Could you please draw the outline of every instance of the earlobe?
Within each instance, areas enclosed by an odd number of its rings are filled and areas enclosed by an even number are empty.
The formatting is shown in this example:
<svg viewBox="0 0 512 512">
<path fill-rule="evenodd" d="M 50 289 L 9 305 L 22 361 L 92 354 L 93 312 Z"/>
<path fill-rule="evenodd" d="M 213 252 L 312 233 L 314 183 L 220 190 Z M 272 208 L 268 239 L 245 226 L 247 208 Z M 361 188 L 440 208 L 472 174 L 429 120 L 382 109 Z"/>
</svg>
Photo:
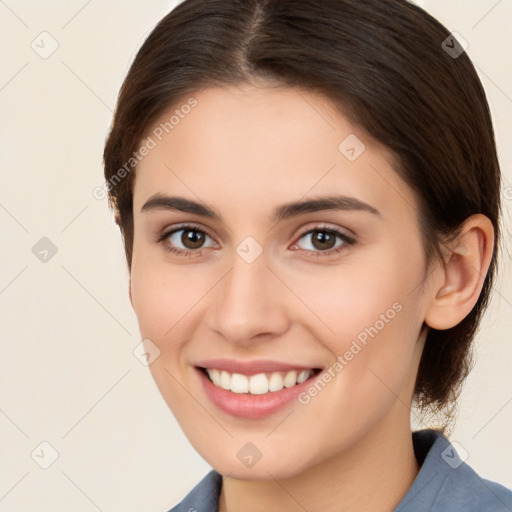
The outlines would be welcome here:
<svg viewBox="0 0 512 512">
<path fill-rule="evenodd" d="M 440 330 L 448 329 L 460 323 L 470 312 L 478 300 L 492 258 L 494 243 L 494 231 L 491 221 L 485 216 L 481 214 L 476 214 L 466 219 L 458 236 L 447 246 L 448 254 L 440 270 L 440 278 L 437 287 L 431 291 L 433 295 L 426 312 L 425 321 L 430 327 Z"/>
</svg>

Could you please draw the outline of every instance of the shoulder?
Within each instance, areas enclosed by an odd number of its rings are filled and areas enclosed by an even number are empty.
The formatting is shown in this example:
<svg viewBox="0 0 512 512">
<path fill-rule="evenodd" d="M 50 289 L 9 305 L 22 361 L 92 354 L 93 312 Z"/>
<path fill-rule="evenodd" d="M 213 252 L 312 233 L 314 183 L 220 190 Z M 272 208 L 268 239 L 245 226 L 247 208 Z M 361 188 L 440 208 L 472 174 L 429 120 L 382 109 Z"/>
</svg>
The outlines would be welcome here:
<svg viewBox="0 0 512 512">
<path fill-rule="evenodd" d="M 420 471 L 411 487 L 394 512 L 429 512 L 450 510 L 450 512 L 462 511 L 467 512 L 512 512 L 512 491 L 500 484 L 480 477 L 464 460 L 463 448 L 459 447 L 460 455 L 455 445 L 439 432 L 428 429 L 412 433 L 417 460 L 423 461 Z"/>
<path fill-rule="evenodd" d="M 195 486 L 179 504 L 172 508 L 169 512 L 218 512 L 218 504 L 222 483 L 222 476 L 213 469 Z"/>
</svg>

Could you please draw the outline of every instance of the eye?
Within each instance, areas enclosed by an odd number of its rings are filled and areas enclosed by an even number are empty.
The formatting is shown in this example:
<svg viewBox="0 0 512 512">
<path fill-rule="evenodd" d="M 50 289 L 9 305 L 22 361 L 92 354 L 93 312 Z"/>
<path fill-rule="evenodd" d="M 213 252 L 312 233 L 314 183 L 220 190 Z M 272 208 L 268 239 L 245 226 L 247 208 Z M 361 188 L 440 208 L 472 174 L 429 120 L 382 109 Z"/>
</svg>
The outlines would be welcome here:
<svg viewBox="0 0 512 512">
<path fill-rule="evenodd" d="M 182 256 L 200 256 L 203 249 L 210 247 L 217 247 L 211 236 L 202 229 L 194 225 L 184 225 L 164 232 L 156 242 L 162 243 L 167 251 Z M 325 226 L 319 226 L 300 235 L 299 240 L 310 240 L 301 248 L 297 242 L 290 248 L 296 251 L 297 247 L 308 256 L 317 257 L 334 255 L 344 250 L 350 245 L 355 244 L 355 239 L 343 233 L 336 228 Z M 208 245 L 204 245 L 207 240 L 212 242 Z"/>
<path fill-rule="evenodd" d="M 196 226 L 190 225 L 185 225 L 165 232 L 158 240 L 159 243 L 163 243 L 166 250 L 173 253 L 185 256 L 200 255 L 202 249 L 209 247 L 214 247 L 217 245 L 213 240 L 204 230 L 200 229 Z M 207 246 L 203 245 L 208 238 L 210 240 L 214 243 Z"/>
<path fill-rule="evenodd" d="M 336 254 L 346 249 L 348 245 L 353 245 L 355 242 L 354 238 L 348 236 L 335 228 L 326 226 L 319 226 L 304 233 L 298 238 L 300 239 L 309 240 L 300 249 L 316 257 L 325 256 Z M 293 248 L 298 247 L 298 243 L 291 247 Z"/>
</svg>

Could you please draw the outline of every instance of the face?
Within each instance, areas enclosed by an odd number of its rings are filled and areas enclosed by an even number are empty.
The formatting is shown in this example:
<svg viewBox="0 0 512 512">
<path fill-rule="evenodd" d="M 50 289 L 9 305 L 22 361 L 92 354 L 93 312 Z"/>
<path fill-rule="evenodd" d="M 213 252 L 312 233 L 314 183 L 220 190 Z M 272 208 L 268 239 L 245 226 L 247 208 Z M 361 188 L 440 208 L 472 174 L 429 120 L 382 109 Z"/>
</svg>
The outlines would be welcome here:
<svg viewBox="0 0 512 512">
<path fill-rule="evenodd" d="M 131 274 L 131 298 L 148 351 L 156 357 L 149 367 L 163 396 L 192 445 L 217 471 L 242 479 L 284 478 L 299 474 L 335 456 L 342 457 L 380 434 L 402 427 L 409 429 L 409 407 L 422 346 L 421 329 L 428 300 L 422 281 L 427 271 L 417 218 L 417 198 L 392 167 L 389 153 L 318 96 L 286 88 L 210 88 L 193 95 L 194 108 L 175 107 L 160 120 L 164 124 L 177 109 L 182 113 L 167 134 L 158 122 L 148 134 L 155 144 L 138 165 L 134 188 L 134 241 Z"/>
</svg>

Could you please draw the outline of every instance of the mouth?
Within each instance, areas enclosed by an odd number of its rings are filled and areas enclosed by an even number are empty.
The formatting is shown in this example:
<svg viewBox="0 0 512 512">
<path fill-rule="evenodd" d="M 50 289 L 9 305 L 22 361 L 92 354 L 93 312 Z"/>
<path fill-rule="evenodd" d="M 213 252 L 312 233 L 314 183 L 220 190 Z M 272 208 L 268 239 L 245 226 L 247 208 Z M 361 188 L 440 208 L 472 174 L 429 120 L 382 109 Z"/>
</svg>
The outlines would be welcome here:
<svg viewBox="0 0 512 512">
<path fill-rule="evenodd" d="M 301 384 L 321 373 L 321 369 L 313 368 L 308 370 L 300 369 L 288 371 L 277 371 L 273 372 L 259 373 L 252 375 L 247 375 L 240 373 L 231 373 L 225 370 L 221 370 L 214 368 L 207 368 L 197 367 L 209 380 L 214 386 L 233 393 L 238 394 L 264 395 L 270 393 L 275 393 L 285 389 L 289 389 Z"/>
<path fill-rule="evenodd" d="M 269 368 L 268 364 L 252 364 L 248 366 L 218 363 L 194 367 L 198 376 L 204 392 L 209 401 L 219 410 L 231 416 L 246 420 L 254 420 L 263 419 L 296 404 L 298 395 L 312 385 L 322 371 L 320 368 L 290 367 L 283 368 L 283 365 L 276 365 L 281 368 Z M 275 371 L 264 371 L 273 369 Z"/>
</svg>

